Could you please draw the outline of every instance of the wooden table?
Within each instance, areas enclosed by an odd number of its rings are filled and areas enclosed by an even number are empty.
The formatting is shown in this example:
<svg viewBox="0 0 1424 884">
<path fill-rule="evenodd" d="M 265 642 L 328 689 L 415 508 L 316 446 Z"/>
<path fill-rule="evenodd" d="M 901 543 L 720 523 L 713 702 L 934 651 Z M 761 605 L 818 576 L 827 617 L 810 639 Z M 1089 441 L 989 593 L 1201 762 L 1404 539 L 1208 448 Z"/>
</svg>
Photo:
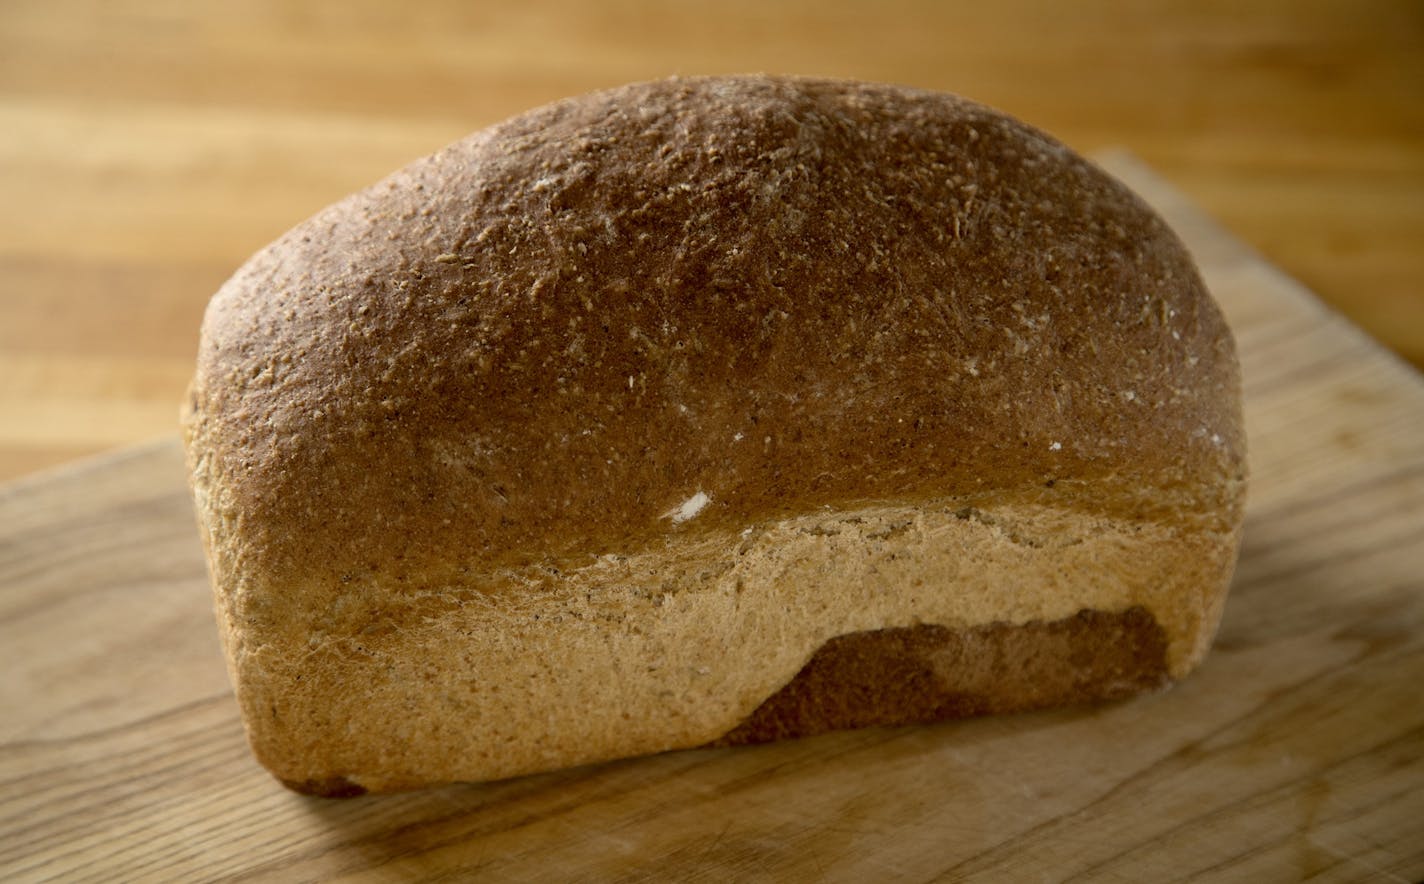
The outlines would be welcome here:
<svg viewBox="0 0 1424 884">
<path fill-rule="evenodd" d="M 1203 3 L 886 0 L 720 0 L 716 4 L 557 0 L 190 3 L 173 0 L 8 0 L 0 6 L 0 480 L 170 432 L 195 351 L 197 325 L 207 297 L 246 256 L 312 211 L 473 129 L 534 105 L 598 87 L 667 75 L 759 70 L 888 80 L 960 92 L 1020 115 L 1086 152 L 1122 145 L 1141 157 L 1271 260 L 1414 364 L 1424 364 L 1424 12 L 1417 0 Z"/>
<path fill-rule="evenodd" d="M 1163 211 L 1197 255 L 1238 336 L 1243 360 L 1253 478 L 1243 553 L 1217 645 L 1200 670 L 1171 691 L 1118 704 L 913 728 L 867 730 L 750 748 L 678 752 L 495 783 L 337 801 L 289 793 L 257 766 L 247 749 L 223 667 L 177 440 L 170 438 L 0 490 L 0 880 L 195 880 L 213 877 L 270 880 L 727 881 L 1064 880 L 1417 881 L 1424 877 L 1424 439 L 1424 379 L 1221 230 L 1127 156 L 1103 161 Z"/>
</svg>

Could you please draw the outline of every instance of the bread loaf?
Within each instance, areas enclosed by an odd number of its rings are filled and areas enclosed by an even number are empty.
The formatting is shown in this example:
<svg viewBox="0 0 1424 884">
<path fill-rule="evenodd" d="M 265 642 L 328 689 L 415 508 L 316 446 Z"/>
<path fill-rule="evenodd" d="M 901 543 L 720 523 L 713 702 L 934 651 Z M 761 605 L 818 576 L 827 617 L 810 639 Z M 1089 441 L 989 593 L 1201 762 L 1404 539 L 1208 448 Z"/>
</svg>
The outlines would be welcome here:
<svg viewBox="0 0 1424 884">
<path fill-rule="evenodd" d="M 1245 479 L 1239 376 L 1232 338 L 1182 244 L 1130 191 L 1053 139 L 1007 116 L 952 95 L 865 83 L 773 77 L 717 77 L 643 83 L 551 104 L 477 133 L 316 214 L 250 259 L 210 302 L 184 422 L 191 481 L 237 699 L 257 758 L 293 789 L 343 795 L 503 777 L 638 754 L 1127 696 L 1181 678 L 1203 658 L 1219 619 L 1238 549 Z"/>
</svg>

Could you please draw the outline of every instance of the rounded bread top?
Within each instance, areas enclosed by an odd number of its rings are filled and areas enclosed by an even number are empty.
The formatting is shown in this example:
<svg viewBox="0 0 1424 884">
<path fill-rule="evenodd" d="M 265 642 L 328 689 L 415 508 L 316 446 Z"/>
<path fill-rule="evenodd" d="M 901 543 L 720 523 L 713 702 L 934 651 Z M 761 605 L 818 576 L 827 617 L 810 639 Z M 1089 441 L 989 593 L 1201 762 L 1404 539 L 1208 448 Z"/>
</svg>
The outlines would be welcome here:
<svg viewBox="0 0 1424 884">
<path fill-rule="evenodd" d="M 1133 193 L 1053 139 L 1003 114 L 949 94 L 854 82 L 756 76 L 674 79 L 628 86 L 547 105 L 472 135 L 317 214 L 253 257 L 211 301 L 185 423 L 196 486 L 264 569 L 339 580 L 374 571 L 423 581 L 508 565 L 563 562 L 646 547 L 679 532 L 732 529 L 813 510 L 874 501 L 1031 495 L 1059 505 L 1129 509 L 1145 518 L 1235 519 L 1244 467 L 1238 370 L 1231 336 L 1180 241 Z"/>
</svg>

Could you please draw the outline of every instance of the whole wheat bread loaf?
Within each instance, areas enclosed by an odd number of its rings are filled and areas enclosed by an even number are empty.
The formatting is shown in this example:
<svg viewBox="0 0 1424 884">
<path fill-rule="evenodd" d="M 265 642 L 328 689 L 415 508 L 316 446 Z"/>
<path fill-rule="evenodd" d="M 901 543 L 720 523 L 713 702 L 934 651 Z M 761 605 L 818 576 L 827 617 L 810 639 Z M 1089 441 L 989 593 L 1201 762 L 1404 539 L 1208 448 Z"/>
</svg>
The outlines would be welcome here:
<svg viewBox="0 0 1424 884">
<path fill-rule="evenodd" d="M 481 131 L 320 212 L 253 257 L 211 300 L 184 422 L 192 484 L 236 694 L 256 757 L 292 788 L 340 795 L 513 775 L 645 753 L 1126 696 L 1182 677 L 1203 658 L 1219 619 L 1238 548 L 1245 484 L 1239 374 L 1231 336 L 1180 241 L 1136 195 L 1053 139 L 1003 114 L 954 96 L 882 84 L 755 76 L 663 80 L 561 101 Z"/>
</svg>

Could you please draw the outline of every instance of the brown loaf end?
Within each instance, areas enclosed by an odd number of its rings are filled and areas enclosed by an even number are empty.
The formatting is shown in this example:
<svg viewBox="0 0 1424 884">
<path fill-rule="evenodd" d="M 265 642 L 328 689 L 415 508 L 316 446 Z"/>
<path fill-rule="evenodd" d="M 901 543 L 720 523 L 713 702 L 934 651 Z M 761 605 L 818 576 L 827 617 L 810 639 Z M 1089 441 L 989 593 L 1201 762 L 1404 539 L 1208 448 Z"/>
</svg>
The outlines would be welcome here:
<svg viewBox="0 0 1424 884">
<path fill-rule="evenodd" d="M 318 214 L 254 257 L 212 299 L 184 423 L 192 482 L 236 692 L 257 757 L 292 788 L 334 795 L 495 778 L 633 754 L 1122 696 L 1186 675 L 1210 645 L 1236 558 L 1245 484 L 1238 367 L 1230 334 L 1180 242 L 1133 194 L 1052 139 L 1010 118 L 953 96 L 874 84 L 766 77 L 668 79 L 559 102 L 483 131 Z"/>
</svg>

